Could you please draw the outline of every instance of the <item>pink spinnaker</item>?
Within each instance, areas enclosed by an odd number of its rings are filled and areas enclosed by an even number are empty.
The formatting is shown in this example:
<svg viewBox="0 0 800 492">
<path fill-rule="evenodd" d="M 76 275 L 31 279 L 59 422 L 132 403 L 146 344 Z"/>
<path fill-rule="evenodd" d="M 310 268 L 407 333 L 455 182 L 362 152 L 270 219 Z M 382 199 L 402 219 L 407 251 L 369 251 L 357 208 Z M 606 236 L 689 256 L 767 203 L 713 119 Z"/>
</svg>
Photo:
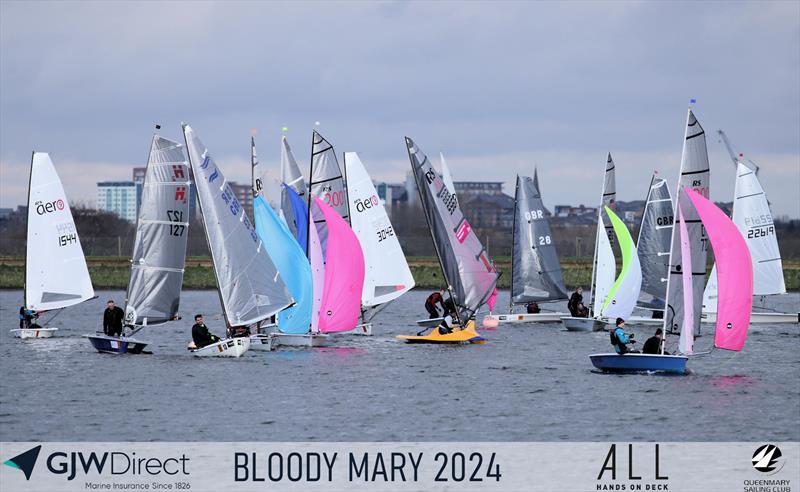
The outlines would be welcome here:
<svg viewBox="0 0 800 492">
<path fill-rule="evenodd" d="M 681 328 L 679 342 L 679 350 L 682 354 L 689 355 L 693 353 L 694 330 L 694 304 L 692 271 L 689 267 L 682 270 L 683 297 L 684 309 L 683 324 Z M 687 228 L 680 204 L 678 204 L 679 232 L 680 236 L 681 254 L 683 265 L 692 265 L 691 258 L 691 246 Z"/>
<path fill-rule="evenodd" d="M 319 316 L 319 330 L 326 333 L 352 330 L 357 326 L 361 310 L 361 300 L 365 271 L 364 255 L 356 235 L 340 215 L 318 198 L 313 200 L 322 212 L 328 227 L 328 238 L 326 255 L 324 288 Z"/>
<path fill-rule="evenodd" d="M 718 300 L 715 342 L 715 347 L 739 352 L 743 348 L 747 335 L 752 307 L 753 281 L 752 261 L 748 247 L 741 233 L 733 222 L 717 207 L 710 201 L 691 189 L 683 188 L 694 205 L 708 234 L 717 264 Z"/>
</svg>

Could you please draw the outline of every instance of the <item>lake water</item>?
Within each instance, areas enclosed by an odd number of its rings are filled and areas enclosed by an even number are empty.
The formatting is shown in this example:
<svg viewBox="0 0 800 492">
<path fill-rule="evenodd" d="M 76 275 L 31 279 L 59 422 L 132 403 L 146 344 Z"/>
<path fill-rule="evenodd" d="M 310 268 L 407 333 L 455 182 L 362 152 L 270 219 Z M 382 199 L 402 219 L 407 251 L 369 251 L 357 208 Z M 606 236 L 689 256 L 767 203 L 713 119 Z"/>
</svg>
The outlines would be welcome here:
<svg viewBox="0 0 800 492">
<path fill-rule="evenodd" d="M 423 303 L 428 291 L 412 291 L 377 315 L 373 337 L 339 337 L 329 349 L 283 349 L 273 352 L 248 351 L 241 359 L 197 359 L 185 350 L 194 313 L 202 312 L 212 332 L 224 333 L 216 291 L 187 291 L 180 302 L 183 320 L 139 333 L 154 355 L 120 356 L 97 353 L 81 335 L 98 330 L 107 298 L 122 302 L 124 292 L 98 292 L 99 298 L 68 309 L 56 319 L 59 337 L 45 340 L 15 340 L 8 330 L 16 327 L 21 291 L 4 291 L 0 295 L 0 440 L 99 441 L 153 440 L 264 441 L 554 441 L 558 440 L 763 441 L 800 441 L 800 327 L 796 325 L 753 325 L 743 353 L 716 351 L 688 362 L 693 374 L 684 377 L 644 375 L 608 375 L 595 373 L 586 355 L 610 350 L 607 333 L 566 333 L 559 324 L 517 325 L 484 331 L 488 344 L 459 346 L 410 345 L 394 340 L 395 335 L 417 332 L 414 320 L 425 317 Z M 800 294 L 782 297 L 775 308 L 798 312 Z M 696 350 L 712 344 L 711 327 L 705 325 Z M 629 328 L 642 343 L 654 330 Z M 498 306 L 508 305 L 508 291 L 499 293 Z"/>
</svg>

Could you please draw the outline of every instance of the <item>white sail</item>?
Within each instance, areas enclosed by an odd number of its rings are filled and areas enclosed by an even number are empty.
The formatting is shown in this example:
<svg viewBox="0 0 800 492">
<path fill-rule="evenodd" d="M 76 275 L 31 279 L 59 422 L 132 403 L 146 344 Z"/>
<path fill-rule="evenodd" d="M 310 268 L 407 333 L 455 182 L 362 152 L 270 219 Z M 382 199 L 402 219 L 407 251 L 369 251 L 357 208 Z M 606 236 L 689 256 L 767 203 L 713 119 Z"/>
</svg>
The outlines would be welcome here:
<svg viewBox="0 0 800 492">
<path fill-rule="evenodd" d="M 211 254 L 221 300 L 227 321 L 232 326 L 248 326 L 267 318 L 289 306 L 293 301 L 275 266 L 269 257 L 248 217 L 226 179 L 206 148 L 188 125 L 184 125 L 184 134 L 191 167 L 193 171 L 206 236 Z"/>
<path fill-rule="evenodd" d="M 28 309 L 38 311 L 58 309 L 74 305 L 94 297 L 94 292 L 83 252 L 67 198 L 58 175 L 48 154 L 33 151 L 29 185 L 25 287 L 25 305 Z"/>
<path fill-rule="evenodd" d="M 403 251 L 384 207 L 381 203 L 374 186 L 357 153 L 349 152 L 344 154 L 345 174 L 347 178 L 348 197 L 350 201 L 351 225 L 361 245 L 365 260 L 365 276 L 362 297 L 362 306 L 366 308 L 382 305 L 399 297 L 414 287 L 415 283 Z"/>
<path fill-rule="evenodd" d="M 602 308 L 615 280 L 616 270 L 616 264 L 612 248 L 608 236 L 605 232 L 605 226 L 601 215 L 599 220 L 597 232 L 598 236 L 597 261 L 595 267 L 595 279 L 593 297 L 593 311 L 597 317 L 601 314 Z"/>
<path fill-rule="evenodd" d="M 694 319 L 692 325 L 699 328 L 703 290 L 705 281 L 708 241 L 707 235 L 694 206 L 686 195 L 684 187 L 693 189 L 705 197 L 709 197 L 710 176 L 705 135 L 702 127 L 690 109 L 688 114 L 681 163 L 680 177 L 675 192 L 676 210 L 680 207 L 684 216 L 691 254 L 690 261 L 683 261 L 678 227 L 673 227 L 670 254 L 670 270 L 667 289 L 667 304 L 664 316 L 664 326 L 666 331 L 678 332 L 684 321 L 684 309 L 690 308 Z M 685 268 L 692 273 L 692 283 L 693 301 L 689 307 L 684 302 L 682 275 Z"/>
<path fill-rule="evenodd" d="M 441 175 L 444 183 L 447 188 L 452 191 L 454 197 L 456 198 L 456 202 L 458 202 L 457 194 L 456 193 L 454 184 L 451 173 L 445 159 L 444 155 L 440 152 Z"/>
<path fill-rule="evenodd" d="M 321 242 L 315 224 L 310 221 L 308 236 L 309 248 L 308 255 L 312 270 L 313 294 L 311 329 L 311 333 L 319 333 L 319 328 L 320 308 L 322 304 L 322 300 L 324 287 L 325 268 Z"/>
<path fill-rule="evenodd" d="M 786 293 L 782 264 L 775 228 L 767 199 L 755 172 L 742 162 L 738 162 L 733 207 L 733 221 L 744 237 L 753 260 L 754 278 L 753 294 L 758 296 L 782 294 Z M 717 297 L 716 265 L 705 289 L 703 300 L 704 311 L 716 313 Z"/>
</svg>

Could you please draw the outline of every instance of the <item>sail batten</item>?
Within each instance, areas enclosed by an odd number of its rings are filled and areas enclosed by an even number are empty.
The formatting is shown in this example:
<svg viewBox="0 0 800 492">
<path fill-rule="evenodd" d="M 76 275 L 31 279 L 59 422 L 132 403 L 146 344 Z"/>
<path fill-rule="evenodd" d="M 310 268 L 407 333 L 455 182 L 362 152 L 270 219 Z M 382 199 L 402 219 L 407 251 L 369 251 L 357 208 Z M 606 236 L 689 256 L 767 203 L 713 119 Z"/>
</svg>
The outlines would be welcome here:
<svg viewBox="0 0 800 492">
<path fill-rule="evenodd" d="M 27 309 L 41 311 L 68 307 L 90 299 L 94 296 L 94 292 L 80 241 L 68 201 L 60 179 L 48 153 L 32 152 L 27 217 L 27 231 L 24 302 Z"/>
<path fill-rule="evenodd" d="M 449 190 L 426 156 L 409 137 L 405 138 L 410 162 L 420 196 L 422 206 L 448 288 L 459 311 L 458 315 L 461 321 L 466 322 L 488 300 L 494 289 L 499 275 L 474 231 L 464 216 L 452 191 Z"/>
<path fill-rule="evenodd" d="M 184 133 L 191 167 L 196 180 L 196 188 L 205 231 L 214 268 L 223 309 L 229 326 L 246 326 L 262 321 L 292 304 L 293 300 L 270 257 L 261 245 L 261 241 L 232 189 L 207 149 L 189 126 L 185 124 Z"/>
</svg>

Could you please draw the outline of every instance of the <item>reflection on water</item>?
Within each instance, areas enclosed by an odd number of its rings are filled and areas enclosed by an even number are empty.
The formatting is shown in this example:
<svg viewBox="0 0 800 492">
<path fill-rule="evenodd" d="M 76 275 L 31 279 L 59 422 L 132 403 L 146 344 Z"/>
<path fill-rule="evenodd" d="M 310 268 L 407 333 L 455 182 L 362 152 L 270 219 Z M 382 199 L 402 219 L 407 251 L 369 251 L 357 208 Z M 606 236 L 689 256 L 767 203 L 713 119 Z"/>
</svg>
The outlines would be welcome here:
<svg viewBox="0 0 800 492">
<path fill-rule="evenodd" d="M 414 320 L 424 317 L 425 291 L 413 291 L 385 309 L 374 322 L 374 336 L 332 336 L 333 347 L 317 349 L 293 348 L 270 352 L 251 350 L 240 359 L 198 359 L 185 350 L 194 313 L 203 312 L 213 333 L 225 332 L 218 297 L 214 291 L 186 291 L 181 302 L 183 320 L 143 330 L 136 336 L 149 341 L 153 355 L 123 356 L 98 354 L 81 335 L 99 329 L 106 298 L 123 299 L 122 292 L 101 292 L 99 298 L 63 312 L 57 319 L 58 337 L 47 340 L 15 340 L 7 330 L 15 327 L 20 291 L 0 292 L 0 440 L 9 440 L 281 440 L 612 440 L 799 440 L 800 388 L 796 383 L 800 374 L 800 328 L 796 325 L 754 326 L 743 353 L 719 351 L 689 360 L 690 377 L 595 375 L 587 354 L 610 350 L 608 334 L 564 332 L 560 324 L 503 326 L 484 332 L 488 344 L 463 346 L 406 345 L 393 336 L 418 332 Z M 781 300 L 780 310 L 796 311 L 800 296 L 793 294 Z M 697 349 L 712 345 L 711 326 L 705 326 Z M 253 425 L 213 426 L 244 415 Z M 640 344 L 653 333 L 653 327 L 636 330 Z M 186 435 L 188 428 L 205 428 L 203 435 Z M 508 291 L 499 293 L 498 306 L 507 301 Z M 677 345 L 677 337 L 671 337 L 668 350 Z"/>
</svg>

